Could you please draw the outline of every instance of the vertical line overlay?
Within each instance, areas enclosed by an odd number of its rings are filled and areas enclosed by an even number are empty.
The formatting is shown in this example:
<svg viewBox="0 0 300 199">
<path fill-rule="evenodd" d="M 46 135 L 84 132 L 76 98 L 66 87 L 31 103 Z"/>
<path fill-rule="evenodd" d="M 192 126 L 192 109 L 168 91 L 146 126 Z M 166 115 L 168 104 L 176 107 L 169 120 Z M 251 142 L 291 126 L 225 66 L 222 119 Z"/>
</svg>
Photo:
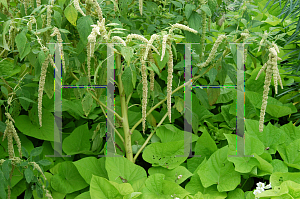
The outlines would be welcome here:
<svg viewBox="0 0 300 199">
<path fill-rule="evenodd" d="M 54 155 L 46 155 L 46 157 L 72 157 L 69 155 L 62 155 L 62 71 L 61 60 L 62 58 L 58 47 L 58 43 L 55 43 L 55 66 L 57 70 L 54 69 L 54 120 Z"/>
<path fill-rule="evenodd" d="M 237 45 L 237 89 L 236 110 L 236 136 L 237 134 L 236 141 L 236 155 L 228 155 L 228 157 L 255 157 L 252 155 L 245 155 L 245 136 L 244 138 L 245 122 L 245 76 L 244 72 L 245 68 L 244 63 L 244 44 L 246 43 L 236 43 Z M 237 142 L 238 136 L 242 137 L 244 139 L 241 141 Z"/>
<path fill-rule="evenodd" d="M 98 157 L 125 157 L 121 155 L 114 155 L 116 154 L 115 143 L 114 145 L 115 138 L 115 134 L 114 130 L 115 126 L 115 113 L 114 115 L 115 109 L 114 96 L 115 88 L 114 83 L 115 77 L 115 73 L 114 52 L 114 44 L 112 43 L 106 43 L 107 45 L 107 109 L 114 110 L 114 112 L 110 111 L 107 111 L 106 124 L 107 128 L 106 137 L 107 146 L 105 155 L 98 155 Z"/>
<path fill-rule="evenodd" d="M 176 157 L 201 157 L 201 155 L 192 155 L 192 91 L 192 74 L 191 53 L 191 47 L 192 43 L 183 43 L 181 44 L 185 44 L 185 60 L 184 75 L 185 79 L 184 94 L 184 155 L 176 155 Z"/>
</svg>

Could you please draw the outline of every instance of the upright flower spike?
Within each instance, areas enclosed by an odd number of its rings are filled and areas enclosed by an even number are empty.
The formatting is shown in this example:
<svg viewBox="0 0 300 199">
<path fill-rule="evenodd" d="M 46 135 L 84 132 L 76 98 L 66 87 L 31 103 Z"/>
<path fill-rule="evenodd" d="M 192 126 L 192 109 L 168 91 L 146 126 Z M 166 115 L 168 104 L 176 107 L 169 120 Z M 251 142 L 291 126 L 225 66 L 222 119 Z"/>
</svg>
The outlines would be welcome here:
<svg viewBox="0 0 300 199">
<path fill-rule="evenodd" d="M 146 116 L 147 100 L 148 85 L 147 78 L 147 74 L 146 70 L 147 70 L 145 61 L 142 57 L 141 59 L 141 63 L 142 67 L 141 68 L 142 78 L 143 90 L 142 107 L 142 120 L 143 118 L 142 124 L 143 128 L 143 132 L 145 135 L 145 128 Z"/>
<path fill-rule="evenodd" d="M 172 42 L 168 41 L 168 47 L 169 59 L 167 65 L 168 65 L 168 69 L 167 86 L 167 101 L 168 113 L 170 124 L 171 122 L 171 101 L 172 89 L 173 67 L 173 56 L 171 48 L 171 43 Z"/>
<path fill-rule="evenodd" d="M 49 53 L 42 65 L 40 78 L 39 82 L 38 99 L 38 114 L 40 127 L 42 127 L 42 100 L 44 87 L 45 83 L 47 68 L 50 60 L 49 59 L 51 58 L 51 54 Z M 48 49 L 47 48 L 43 48 L 44 52 L 48 51 Z"/>
<path fill-rule="evenodd" d="M 80 7 L 79 2 L 79 0 L 74 0 L 74 5 L 75 9 L 79 12 L 84 16 L 87 16 L 85 14 Z"/>
</svg>

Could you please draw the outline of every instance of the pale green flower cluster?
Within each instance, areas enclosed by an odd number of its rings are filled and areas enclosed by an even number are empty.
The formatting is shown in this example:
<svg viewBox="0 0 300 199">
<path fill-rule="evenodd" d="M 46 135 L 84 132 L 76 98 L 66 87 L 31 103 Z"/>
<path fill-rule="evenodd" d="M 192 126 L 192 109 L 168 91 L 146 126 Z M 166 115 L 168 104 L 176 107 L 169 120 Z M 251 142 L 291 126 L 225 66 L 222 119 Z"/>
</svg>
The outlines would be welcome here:
<svg viewBox="0 0 300 199">
<path fill-rule="evenodd" d="M 168 47 L 169 59 L 167 65 L 168 65 L 168 69 L 167 86 L 167 100 L 168 114 L 169 120 L 171 124 L 171 103 L 172 87 L 173 71 L 173 56 L 171 48 L 171 43 L 169 40 L 168 44 L 169 48 Z"/>
<path fill-rule="evenodd" d="M 283 90 L 282 80 L 281 82 L 281 80 L 277 66 L 277 60 L 279 60 L 277 56 L 277 52 L 275 48 L 274 47 L 270 47 L 272 48 L 269 48 L 269 59 L 263 66 L 260 70 L 256 78 L 256 80 L 258 79 L 263 70 L 266 70 L 266 75 L 264 85 L 263 99 L 261 109 L 259 125 L 259 131 L 262 132 L 263 130 L 264 117 L 266 109 L 268 96 L 270 83 L 271 83 L 272 75 L 273 73 L 274 84 L 275 88 L 275 92 L 277 95 L 277 80 L 279 80 L 280 85 Z"/>
<path fill-rule="evenodd" d="M 18 149 L 20 157 L 22 158 L 21 143 L 21 142 L 13 124 L 14 120 L 13 121 L 9 113 L 6 113 L 7 119 L 5 123 L 6 123 L 6 128 L 4 132 L 2 142 L 7 136 L 8 144 L 8 151 L 9 157 L 11 160 L 14 156 L 13 139 L 14 138 L 17 144 Z"/>
<path fill-rule="evenodd" d="M 58 28 L 56 27 L 53 28 L 53 32 L 50 36 L 52 37 L 57 36 L 58 45 L 62 60 L 63 70 L 64 68 L 64 73 L 66 73 L 65 59 L 64 59 L 63 44 L 62 46 L 63 41 L 60 33 Z M 51 63 L 53 62 L 52 58 L 51 61 L 50 59 Z"/>
<path fill-rule="evenodd" d="M 87 16 L 85 14 L 80 7 L 79 2 L 79 0 L 74 0 L 74 5 L 75 9 L 79 12 L 84 16 Z"/>
<path fill-rule="evenodd" d="M 41 128 L 42 126 L 42 101 L 43 93 L 45 82 L 47 69 L 49 62 L 51 58 L 51 54 L 49 53 L 42 65 L 41 69 L 41 73 L 39 82 L 38 99 L 38 110 L 39 122 Z M 45 51 L 46 53 L 46 50 Z"/>
<path fill-rule="evenodd" d="M 222 35 L 218 36 L 218 37 L 214 44 L 210 54 L 209 55 L 209 56 L 205 62 L 199 65 L 198 66 L 198 67 L 203 68 L 207 66 L 214 58 L 216 53 L 219 46 L 226 37 L 225 35 Z"/>
</svg>

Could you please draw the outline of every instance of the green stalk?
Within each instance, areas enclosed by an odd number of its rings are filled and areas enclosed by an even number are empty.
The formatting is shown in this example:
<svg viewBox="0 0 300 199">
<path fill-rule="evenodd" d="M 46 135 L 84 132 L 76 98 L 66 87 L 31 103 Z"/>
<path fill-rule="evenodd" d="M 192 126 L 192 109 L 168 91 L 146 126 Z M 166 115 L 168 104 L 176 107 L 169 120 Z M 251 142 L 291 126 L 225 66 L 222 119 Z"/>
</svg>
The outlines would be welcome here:
<svg viewBox="0 0 300 199">
<path fill-rule="evenodd" d="M 123 121 L 123 129 L 124 133 L 125 143 L 124 145 L 126 154 L 126 158 L 132 162 L 134 162 L 133 157 L 131 142 L 131 135 L 129 127 L 128 118 L 128 107 L 126 101 L 124 88 L 121 77 L 122 73 L 118 75 L 118 80 L 119 88 L 118 86 L 119 91 L 121 106 L 122 115 Z M 121 68 L 121 57 L 118 53 L 116 56 L 116 65 L 117 69 Z"/>
</svg>

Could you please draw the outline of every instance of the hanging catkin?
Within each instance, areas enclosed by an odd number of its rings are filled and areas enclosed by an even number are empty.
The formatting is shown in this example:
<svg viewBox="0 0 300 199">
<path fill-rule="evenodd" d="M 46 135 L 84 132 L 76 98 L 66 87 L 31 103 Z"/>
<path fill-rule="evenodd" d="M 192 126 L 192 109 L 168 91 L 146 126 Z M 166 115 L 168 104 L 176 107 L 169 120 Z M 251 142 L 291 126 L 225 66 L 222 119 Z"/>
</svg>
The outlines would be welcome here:
<svg viewBox="0 0 300 199">
<path fill-rule="evenodd" d="M 198 65 L 197 66 L 201 68 L 206 67 L 214 58 L 216 53 L 219 46 L 226 37 L 225 35 L 222 35 L 218 36 L 218 37 L 214 44 L 210 54 L 209 55 L 209 56 L 205 62 L 205 63 Z"/>
<path fill-rule="evenodd" d="M 150 91 L 154 91 L 154 84 L 155 74 L 153 70 L 151 70 L 150 73 Z M 149 52 L 149 56 L 148 54 L 149 59 L 149 67 L 151 67 L 151 64 L 150 63 L 155 64 L 155 63 L 152 52 L 150 50 Z"/>
<path fill-rule="evenodd" d="M 98 0 L 94 0 L 92 1 L 94 6 L 94 7 L 96 10 L 98 17 L 99 21 L 102 21 L 103 17 L 102 10 L 100 6 L 97 1 Z"/>
<path fill-rule="evenodd" d="M 91 9 L 93 4 L 93 0 L 86 0 L 86 15 L 90 15 L 91 13 Z"/>
<path fill-rule="evenodd" d="M 168 64 L 168 69 L 167 86 L 167 103 L 168 113 L 170 124 L 171 122 L 171 103 L 172 87 L 173 71 L 173 56 L 171 48 L 171 42 L 169 41 L 167 42 L 168 48 L 169 57 L 168 61 L 167 66 Z"/>
<path fill-rule="evenodd" d="M 143 0 L 139 0 L 139 10 L 141 15 L 142 15 L 143 9 Z"/>
<path fill-rule="evenodd" d="M 206 15 L 204 11 L 202 11 L 202 31 L 200 45 L 200 52 L 199 59 L 201 62 L 205 49 L 205 45 L 206 29 Z"/>
<path fill-rule="evenodd" d="M 41 73 L 39 82 L 38 99 L 38 114 L 40 127 L 42 127 L 42 101 L 43 93 L 45 82 L 47 69 L 49 61 L 51 54 L 49 53 L 42 65 L 41 69 Z M 43 48 L 44 52 L 46 53 L 48 50 L 47 48 Z"/>
<path fill-rule="evenodd" d="M 58 45 L 60 54 L 61 54 L 62 63 L 64 72 L 65 74 L 66 72 L 65 59 L 64 58 L 63 45 L 62 44 L 63 42 L 59 29 L 56 27 L 53 28 L 53 32 L 50 36 L 52 37 L 57 36 Z"/>
<path fill-rule="evenodd" d="M 41 4 L 41 0 L 36 0 L 36 4 L 38 8 Z"/>
<path fill-rule="evenodd" d="M 79 2 L 79 0 L 74 0 L 74 5 L 75 9 L 79 12 L 84 16 L 87 16 L 85 14 L 80 7 Z"/>
<path fill-rule="evenodd" d="M 268 97 L 270 82 L 271 84 L 272 72 L 274 76 L 273 75 L 274 81 L 275 91 L 277 94 L 277 79 L 279 80 L 282 90 L 283 88 L 281 81 L 281 80 L 277 66 L 277 64 L 278 58 L 277 53 L 274 47 L 270 48 L 269 49 L 269 59 L 263 66 L 260 70 L 256 78 L 256 81 L 260 75 L 262 71 L 266 69 L 266 75 L 264 85 L 263 98 L 260 115 L 259 128 L 259 132 L 262 132 L 263 130 L 264 118 L 267 105 L 267 101 Z"/>
<path fill-rule="evenodd" d="M 143 118 L 142 122 L 143 132 L 145 135 L 145 128 L 146 116 L 147 100 L 148 85 L 147 78 L 147 74 L 146 70 L 147 70 L 145 61 L 142 56 L 141 61 L 141 67 L 142 65 L 141 70 L 142 78 L 143 90 L 142 107 L 142 120 Z"/>
</svg>

